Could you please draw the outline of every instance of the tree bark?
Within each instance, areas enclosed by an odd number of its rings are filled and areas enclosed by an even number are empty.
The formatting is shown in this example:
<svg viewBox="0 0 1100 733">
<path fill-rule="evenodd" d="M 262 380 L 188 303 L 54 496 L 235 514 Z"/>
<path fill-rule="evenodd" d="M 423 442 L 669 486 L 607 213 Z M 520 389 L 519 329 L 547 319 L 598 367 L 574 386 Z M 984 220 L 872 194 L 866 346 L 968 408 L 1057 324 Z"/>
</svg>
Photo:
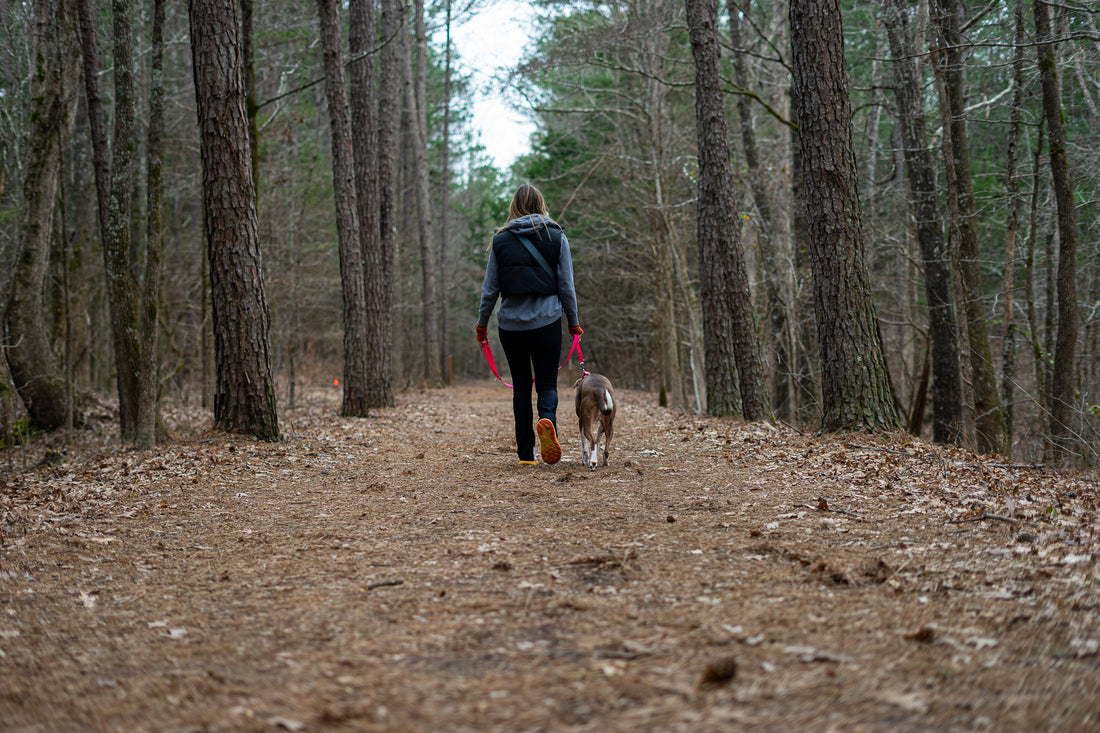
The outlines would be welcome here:
<svg viewBox="0 0 1100 733">
<path fill-rule="evenodd" d="M 1015 301 L 1017 260 L 1016 256 L 1020 214 L 1023 202 L 1019 193 L 1018 164 L 1019 143 L 1022 123 L 1021 114 L 1023 102 L 1024 76 L 1023 72 L 1026 35 L 1024 4 L 1023 0 L 1016 0 L 1014 13 L 1015 23 L 1015 36 L 1013 56 L 1012 77 L 1013 93 L 1006 151 L 1006 195 L 1009 213 L 1005 233 L 1006 248 L 1003 281 L 1003 315 L 1002 374 L 1001 394 L 1004 407 L 1007 441 L 1006 454 L 1011 457 L 1014 443 L 1014 412 L 1016 370 Z"/>
<path fill-rule="evenodd" d="M 98 84 L 99 60 L 96 19 L 91 0 L 77 0 L 77 10 L 79 17 L 84 75 L 86 104 L 88 112 L 97 198 L 97 213 L 101 233 L 105 234 L 108 230 L 108 216 L 110 192 L 110 151 L 106 129 L 102 97 Z"/>
<path fill-rule="evenodd" d="M 401 115 L 402 45 L 397 37 L 405 28 L 402 2 L 398 0 L 381 0 L 381 31 L 382 48 L 379 67 L 378 138 L 379 237 L 381 269 L 380 309 L 383 313 L 381 363 L 372 368 L 371 407 L 394 406 L 392 358 L 394 337 L 393 326 L 393 289 L 394 255 L 398 216 L 396 198 L 398 132 Z M 368 282 L 376 283 L 372 277 Z"/>
<path fill-rule="evenodd" d="M 364 264 L 360 233 L 350 118 L 344 77 L 340 30 L 335 0 L 317 0 L 325 77 L 325 87 L 330 119 L 334 185 L 343 303 L 344 338 L 343 401 L 340 414 L 346 417 L 368 417 L 367 383 L 367 324 Z"/>
<path fill-rule="evenodd" d="M 961 445 L 963 437 L 961 421 L 962 393 L 957 334 L 952 294 L 950 263 L 937 206 L 937 192 L 932 156 L 928 146 L 919 82 L 914 64 L 914 46 L 906 12 L 900 0 L 887 0 L 884 18 L 892 55 L 899 128 L 908 174 L 908 182 L 918 242 L 925 274 L 925 292 L 928 305 L 932 371 L 933 441 Z"/>
<path fill-rule="evenodd" d="M 147 149 L 147 212 L 145 273 L 142 294 L 141 324 L 137 422 L 135 428 L 135 447 L 147 448 L 157 443 L 159 411 L 158 325 L 164 249 L 162 215 L 162 203 L 164 104 L 164 77 L 163 72 L 164 52 L 165 0 L 154 0 L 151 50 L 152 54 L 149 107 L 149 121 Z"/>
<path fill-rule="evenodd" d="M 899 426 L 879 341 L 865 262 L 865 247 L 858 191 L 858 177 L 852 145 L 849 101 L 839 0 L 792 0 L 790 6 L 793 72 L 811 264 L 822 377 L 822 426 L 825 431 L 894 430 Z"/>
<path fill-rule="evenodd" d="M 110 317 L 110 331 L 115 360 L 121 434 L 123 443 L 135 443 L 138 439 L 137 431 L 139 395 L 139 372 L 141 368 L 141 346 L 138 333 L 139 321 L 138 285 L 131 266 L 131 221 L 133 217 L 133 184 L 136 166 L 136 118 L 134 94 L 132 12 L 131 0 L 113 0 L 113 56 L 115 87 L 114 130 L 111 152 L 111 176 L 107 229 L 102 237 Z"/>
<path fill-rule="evenodd" d="M 150 99 L 147 235 L 144 284 L 140 285 L 132 265 L 140 258 L 134 196 L 137 189 L 137 127 L 133 53 L 132 6 L 129 0 L 114 0 L 112 5 L 115 94 L 113 147 L 109 147 L 105 132 L 104 113 L 98 87 L 98 48 L 91 2 L 81 0 L 78 4 L 81 21 L 85 63 L 85 77 L 107 287 L 111 342 L 115 359 L 121 441 L 142 449 L 155 445 L 158 419 L 157 320 L 163 246 L 161 239 L 159 199 L 161 182 L 160 139 L 163 122 L 163 42 L 164 8 L 154 8 L 154 42 Z"/>
<path fill-rule="evenodd" d="M 34 39 L 30 98 L 31 126 L 27 149 L 31 153 L 25 165 L 21 230 L 22 243 L 13 265 L 5 312 L 5 351 L 12 381 L 36 427 L 50 431 L 66 426 L 69 416 L 68 386 L 48 341 L 44 307 L 44 297 L 63 153 L 72 133 L 78 98 L 79 73 L 76 22 L 70 3 L 51 0 L 37 0 L 34 5 Z M 80 416 L 73 416 L 73 424 L 82 424 Z"/>
<path fill-rule="evenodd" d="M 259 241 L 255 191 L 252 180 L 237 1 L 233 0 L 190 0 L 189 7 L 190 28 L 203 173 L 204 216 L 211 283 L 216 372 L 214 415 L 216 427 L 232 432 L 252 434 L 263 440 L 279 440 L 275 393 L 270 364 L 270 315 L 264 294 L 263 269 Z"/>
<path fill-rule="evenodd" d="M 698 236 L 700 276 L 706 348 L 707 404 L 711 415 L 733 414 L 736 406 L 732 365 L 736 363 L 743 416 L 750 421 L 763 417 L 765 409 L 761 396 L 761 371 L 747 275 L 740 240 L 740 219 L 734 204 L 733 183 L 727 139 L 727 129 L 720 83 L 716 0 L 686 0 L 687 16 L 695 67 L 695 83 L 699 165 Z"/>
<path fill-rule="evenodd" d="M 380 160 L 384 155 L 380 144 L 379 105 L 377 54 L 374 48 L 376 31 L 374 0 L 352 0 L 349 6 L 349 50 L 352 60 L 349 79 L 352 122 L 352 142 L 355 161 L 355 180 L 364 273 L 364 287 L 366 302 L 366 403 L 368 407 L 381 407 L 394 404 L 387 366 L 386 339 L 389 323 L 386 274 L 382 233 L 380 227 Z"/>
<path fill-rule="evenodd" d="M 1048 128 L 1051 172 L 1057 210 L 1057 228 L 1059 240 L 1057 281 L 1057 333 L 1052 380 L 1050 435 L 1050 452 L 1054 462 L 1069 463 L 1074 451 L 1075 440 L 1072 423 L 1076 388 L 1075 367 L 1076 344 L 1080 327 L 1076 286 L 1077 239 L 1073 184 L 1069 169 L 1066 147 L 1066 135 L 1048 4 L 1043 0 L 1034 0 L 1034 11 L 1042 92 L 1043 113 Z"/>
<path fill-rule="evenodd" d="M 448 286 L 450 269 L 448 265 L 449 245 L 449 228 L 448 215 L 450 204 L 450 184 L 451 180 L 450 165 L 450 126 L 452 99 L 452 49 L 451 45 L 452 13 L 451 0 L 445 0 L 444 88 L 441 150 L 440 211 L 439 252 L 438 256 L 439 286 L 439 335 L 441 367 L 444 379 L 450 385 L 451 376 L 447 361 L 451 354 L 449 314 L 449 299 Z"/>
<path fill-rule="evenodd" d="M 953 173 L 954 185 L 949 187 L 949 195 L 953 200 L 951 226 L 958 243 L 960 280 L 962 291 L 973 386 L 977 450 L 986 453 L 1006 453 L 1004 416 L 994 371 L 988 334 L 988 318 L 982 294 L 975 197 L 970 163 L 966 113 L 965 37 L 961 31 L 963 6 L 959 0 L 933 0 L 940 40 L 939 54 L 943 60 L 941 65 L 949 123 L 945 128 L 945 142 L 950 152 L 946 164 Z"/>
<path fill-rule="evenodd" d="M 423 374 L 428 386 L 437 387 L 442 384 L 442 375 L 439 339 L 438 278 L 436 248 L 432 232 L 432 207 L 429 184 L 426 78 L 427 54 L 427 38 L 424 15 L 424 0 L 414 0 L 416 53 L 410 106 L 414 115 L 413 153 L 418 232 L 420 246 L 422 279 L 423 357 L 424 361 Z"/>
<path fill-rule="evenodd" d="M 765 292 L 765 313 L 768 320 L 769 341 L 773 355 L 771 374 L 772 410 L 781 418 L 790 419 L 793 411 L 794 389 L 793 343 L 789 315 L 789 301 L 791 294 L 786 286 L 790 281 L 790 258 L 780 251 L 782 241 L 776 235 L 778 229 L 773 212 L 774 208 L 766 189 L 766 176 L 761 166 L 752 115 L 751 99 L 745 94 L 738 94 L 737 101 L 740 133 L 750 189 L 760 220 L 758 240 Z M 748 80 L 742 51 L 741 16 L 736 3 L 730 2 L 728 7 L 731 43 L 734 49 L 733 58 L 734 82 L 740 89 L 747 90 Z"/>
<path fill-rule="evenodd" d="M 250 160 L 254 188 L 259 191 L 258 114 L 259 106 L 256 97 L 255 69 L 253 39 L 253 0 L 239 0 L 241 13 L 241 35 L 242 55 L 249 137 Z"/>
</svg>

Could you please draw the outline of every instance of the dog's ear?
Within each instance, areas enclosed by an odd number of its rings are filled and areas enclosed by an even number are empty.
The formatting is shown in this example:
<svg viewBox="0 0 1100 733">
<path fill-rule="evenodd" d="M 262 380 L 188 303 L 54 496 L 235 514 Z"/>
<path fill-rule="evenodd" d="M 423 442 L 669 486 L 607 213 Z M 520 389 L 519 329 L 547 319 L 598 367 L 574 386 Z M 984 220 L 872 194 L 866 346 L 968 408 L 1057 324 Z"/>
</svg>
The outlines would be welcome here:
<svg viewBox="0 0 1100 733">
<path fill-rule="evenodd" d="M 578 387 L 581 383 L 583 380 L 583 376 L 577 380 L 576 381 L 573 385 L 574 388 Z"/>
</svg>

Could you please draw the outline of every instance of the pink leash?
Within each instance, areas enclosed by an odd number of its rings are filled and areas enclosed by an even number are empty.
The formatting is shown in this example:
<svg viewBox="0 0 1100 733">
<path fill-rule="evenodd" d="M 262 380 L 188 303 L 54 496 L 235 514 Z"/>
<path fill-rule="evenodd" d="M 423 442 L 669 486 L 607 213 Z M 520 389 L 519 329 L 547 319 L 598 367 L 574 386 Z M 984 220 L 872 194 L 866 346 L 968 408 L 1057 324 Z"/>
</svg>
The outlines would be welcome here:
<svg viewBox="0 0 1100 733">
<path fill-rule="evenodd" d="M 501 378 L 493 356 L 491 350 L 488 340 L 481 342 L 482 350 L 492 372 L 496 379 L 509 388 L 513 388 L 513 385 L 506 382 Z M 568 362 L 575 350 L 578 357 L 578 361 L 583 376 L 589 373 L 584 368 L 584 358 L 579 343 L 580 339 L 580 335 L 574 335 L 571 348 L 562 365 L 557 368 L 559 372 Z"/>
</svg>

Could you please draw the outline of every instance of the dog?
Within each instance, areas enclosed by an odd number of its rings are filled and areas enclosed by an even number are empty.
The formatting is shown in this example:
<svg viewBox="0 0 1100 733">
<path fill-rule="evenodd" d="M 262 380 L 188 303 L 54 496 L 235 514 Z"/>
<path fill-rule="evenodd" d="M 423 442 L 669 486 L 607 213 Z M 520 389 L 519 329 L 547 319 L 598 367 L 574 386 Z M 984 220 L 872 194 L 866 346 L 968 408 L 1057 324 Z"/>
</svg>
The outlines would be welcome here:
<svg viewBox="0 0 1100 733">
<path fill-rule="evenodd" d="M 599 374 L 587 373 L 575 382 L 576 393 L 575 404 L 581 433 L 582 463 L 594 470 L 597 466 L 600 439 L 603 439 L 602 466 L 608 466 L 609 445 L 613 435 L 613 427 L 616 409 L 613 397 L 613 388 L 610 380 Z M 599 424 L 594 438 L 592 429 L 597 420 Z"/>
</svg>

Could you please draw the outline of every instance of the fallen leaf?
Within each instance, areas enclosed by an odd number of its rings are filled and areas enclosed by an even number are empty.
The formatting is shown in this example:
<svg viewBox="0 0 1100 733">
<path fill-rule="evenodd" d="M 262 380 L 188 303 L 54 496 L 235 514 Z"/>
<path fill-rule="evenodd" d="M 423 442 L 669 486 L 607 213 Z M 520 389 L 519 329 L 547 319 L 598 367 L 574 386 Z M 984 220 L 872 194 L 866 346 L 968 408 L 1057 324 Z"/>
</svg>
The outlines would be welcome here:
<svg viewBox="0 0 1100 733">
<path fill-rule="evenodd" d="M 723 686 L 733 680 L 737 671 L 737 661 L 735 656 L 727 656 L 712 661 L 706 665 L 698 681 L 699 686 L 707 687 Z"/>
</svg>

